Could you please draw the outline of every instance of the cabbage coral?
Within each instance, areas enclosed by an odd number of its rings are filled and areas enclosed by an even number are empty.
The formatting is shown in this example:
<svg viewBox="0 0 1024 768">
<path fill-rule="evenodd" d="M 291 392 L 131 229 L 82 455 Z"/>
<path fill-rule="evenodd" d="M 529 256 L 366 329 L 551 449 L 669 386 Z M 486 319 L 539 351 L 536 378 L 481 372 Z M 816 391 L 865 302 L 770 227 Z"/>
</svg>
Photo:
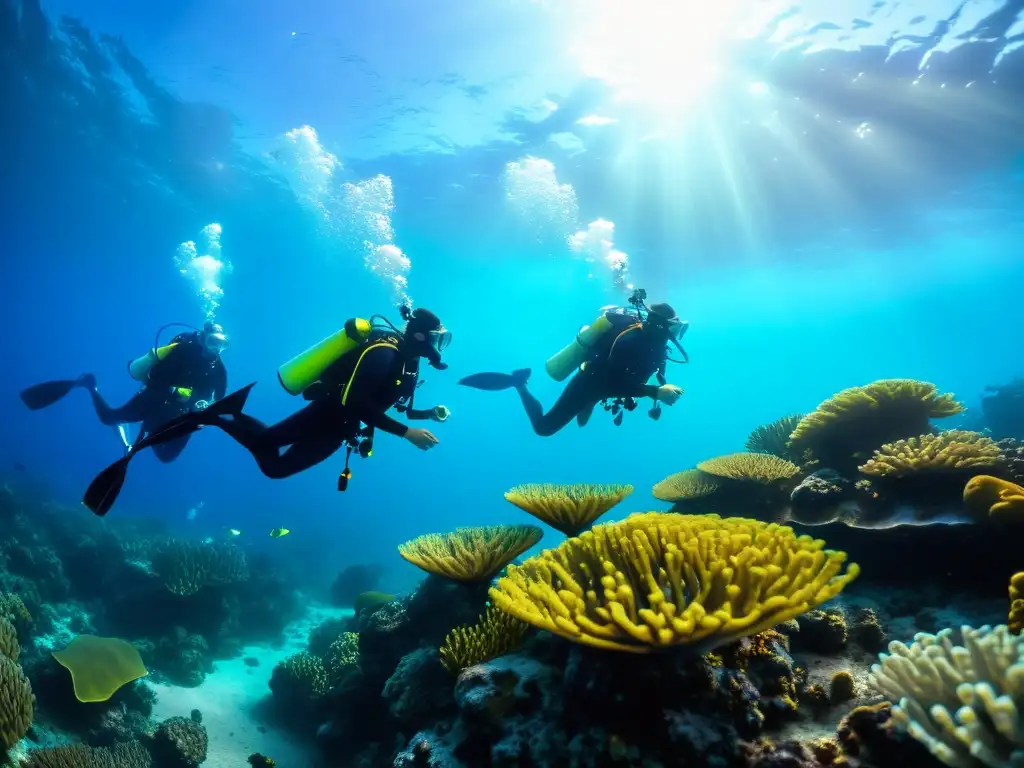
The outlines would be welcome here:
<svg viewBox="0 0 1024 768">
<path fill-rule="evenodd" d="M 440 650 L 442 663 L 448 671 L 455 674 L 470 666 L 483 663 L 512 651 L 522 643 L 529 625 L 490 604 L 475 625 L 457 627 L 448 634 Z"/>
<path fill-rule="evenodd" d="M 958 632 L 948 627 L 935 635 L 918 633 L 909 647 L 899 642 L 889 643 L 889 654 L 880 654 L 880 663 L 873 665 L 869 679 L 872 686 L 896 704 L 892 709 L 893 721 L 907 730 L 910 736 L 924 744 L 935 757 L 953 768 L 992 768 L 1021 764 L 1024 759 L 1024 723 L 1017 705 L 1024 696 L 1024 638 L 1012 635 L 1005 625 L 975 629 L 964 625 Z"/>
<path fill-rule="evenodd" d="M 5 657 L 17 662 L 20 654 L 20 646 L 15 628 L 11 622 L 0 616 L 0 656 Z"/>
<path fill-rule="evenodd" d="M 640 653 L 683 644 L 700 652 L 757 633 L 795 617 L 837 595 L 860 571 L 854 563 L 843 573 L 846 553 L 824 550 L 824 542 L 805 536 L 797 537 L 791 528 L 748 519 L 657 513 L 632 515 L 622 522 L 602 525 L 510 569 L 489 592 L 494 604 L 519 619 L 579 643 L 607 649 Z"/>
<path fill-rule="evenodd" d="M 945 418 L 960 413 L 965 409 L 951 394 L 940 394 L 934 384 L 908 379 L 887 379 L 844 390 L 825 401 L 798 423 L 790 437 L 791 448 L 802 453 L 808 451 L 825 466 L 840 471 L 850 470 L 860 462 L 856 460 L 884 443 L 929 432 L 929 419 Z"/>
<path fill-rule="evenodd" d="M 544 534 L 539 527 L 531 525 L 508 525 L 459 528 L 452 533 L 423 535 L 399 546 L 399 553 L 406 560 L 430 573 L 446 577 L 459 582 L 472 583 L 489 581 L 518 556 L 536 544 Z"/>
<path fill-rule="evenodd" d="M 716 477 L 768 485 L 780 481 L 787 480 L 799 474 L 800 468 L 789 461 L 770 454 L 741 452 L 717 457 L 699 463 L 697 467 L 699 471 Z"/>
<path fill-rule="evenodd" d="M 633 485 L 581 485 L 528 484 L 514 487 L 504 495 L 506 500 L 568 536 L 574 536 L 590 526 L 599 518 L 633 492 Z"/>
<path fill-rule="evenodd" d="M 655 498 L 668 502 L 690 501 L 710 496 L 720 487 L 712 476 L 695 469 L 689 469 L 671 475 L 653 486 L 652 493 Z"/>
<path fill-rule="evenodd" d="M 858 468 L 861 473 L 874 477 L 897 478 L 925 473 L 943 474 L 993 468 L 1003 462 L 1001 449 L 993 440 L 976 432 L 961 430 L 950 430 L 936 434 L 926 434 L 886 444 L 874 452 L 874 457 Z"/>
<path fill-rule="evenodd" d="M 0 656 L 0 755 L 15 745 L 28 731 L 33 721 L 35 699 L 29 682 L 18 664 L 5 656 Z"/>
</svg>

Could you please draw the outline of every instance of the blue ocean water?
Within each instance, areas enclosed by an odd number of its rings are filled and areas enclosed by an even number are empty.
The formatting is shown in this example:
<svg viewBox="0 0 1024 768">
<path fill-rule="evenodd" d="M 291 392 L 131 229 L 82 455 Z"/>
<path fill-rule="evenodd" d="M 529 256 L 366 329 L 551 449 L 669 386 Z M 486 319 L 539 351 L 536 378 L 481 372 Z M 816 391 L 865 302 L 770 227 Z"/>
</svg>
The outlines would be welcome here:
<svg viewBox="0 0 1024 768">
<path fill-rule="evenodd" d="M 907 12 L 897 4 L 758 9 L 763 24 L 710 50 L 700 36 L 719 32 L 712 17 L 678 17 L 678 46 L 700 48 L 695 59 L 665 43 L 656 7 L 615 17 L 611 7 L 544 3 L 416 4 L 398 0 L 368 5 L 257 3 L 33 3 L 4 3 L 4 351 L 4 464 L 72 503 L 94 474 L 120 454 L 116 435 L 96 421 L 83 392 L 37 414 L 22 409 L 15 393 L 35 381 L 93 372 L 113 403 L 135 392 L 124 368 L 168 321 L 202 324 L 200 284 L 179 272 L 175 250 L 210 224 L 221 226 L 216 317 L 230 332 L 229 389 L 257 380 L 249 408 L 269 422 L 299 407 L 275 382 L 275 367 L 354 316 L 391 313 L 402 291 L 372 269 L 379 245 L 395 245 L 411 262 L 397 269 L 415 303 L 436 311 L 453 334 L 446 372 L 430 371 L 418 398 L 448 405 L 454 416 L 435 430 L 442 443 L 427 455 L 383 435 L 371 460 L 356 462 L 350 491 L 334 491 L 342 455 L 287 481 L 266 480 L 245 452 L 213 430 L 198 436 L 173 466 L 139 457 L 115 511 L 179 520 L 202 501 L 195 526 L 260 531 L 282 524 L 293 534 L 272 546 L 326 563 L 392 559 L 394 545 L 418 533 L 512 518 L 502 492 L 521 481 L 634 483 L 639 507 L 651 483 L 706 456 L 738 449 L 751 426 L 810 408 L 836 390 L 884 377 L 919 377 L 974 404 L 984 387 L 1021 373 L 1018 319 L 1022 183 L 1021 31 L 1011 4 L 977 3 Z M 469 372 L 533 367 L 535 392 L 549 406 L 560 387 L 543 376 L 543 364 L 605 305 L 625 302 L 604 259 L 611 249 L 628 254 L 627 281 L 670 303 L 692 324 L 685 342 L 692 361 L 667 373 L 687 394 L 656 423 L 638 409 L 618 428 L 600 411 L 584 431 L 572 425 L 550 439 L 534 437 L 514 394 L 471 392 L 454 383 Z M 683 100 L 661 96 L 685 91 L 702 76 L 710 81 Z M 602 244 L 598 219 L 614 223 L 612 241 Z"/>
<path fill-rule="evenodd" d="M 667 506 L 651 497 L 652 484 L 709 457 L 741 450 L 751 429 L 787 414 L 806 413 L 838 390 L 887 378 L 920 379 L 956 395 L 969 409 L 945 424 L 1013 436 L 981 412 L 985 390 L 1023 375 L 1020 302 L 1024 268 L 1024 0 L 691 3 L 650 0 L 379 0 L 375 2 L 0 0 L 0 248 L 3 254 L 0 480 L 19 499 L 55 500 L 79 532 L 98 521 L 78 502 L 96 473 L 123 455 L 119 436 L 99 422 L 81 389 L 45 410 L 29 412 L 17 395 L 33 383 L 93 373 L 111 404 L 126 402 L 139 388 L 125 370 L 167 323 L 221 322 L 232 341 L 224 356 L 230 391 L 256 381 L 246 411 L 271 423 L 305 405 L 278 384 L 277 366 L 355 318 L 383 314 L 398 322 L 401 303 L 434 310 L 452 335 L 444 372 L 425 367 L 417 406 L 447 405 L 451 419 L 427 425 L 441 442 L 428 453 L 381 433 L 370 459 L 354 458 L 348 491 L 335 490 L 345 452 L 287 480 L 266 479 L 248 453 L 217 429 L 203 429 L 171 465 L 141 452 L 108 519 L 157 519 L 185 540 L 230 541 L 302 590 L 302 609 L 324 597 L 339 570 L 362 563 L 383 567 L 382 590 L 408 594 L 424 576 L 395 550 L 415 535 L 525 520 L 502 494 L 521 483 L 631 483 L 636 491 L 608 517 Z M 564 386 L 545 375 L 544 363 L 608 305 L 624 306 L 638 286 L 688 320 L 686 364 L 669 363 L 666 377 L 686 392 L 655 421 L 644 401 L 619 424 L 599 408 L 585 429 L 572 423 L 552 437 L 536 437 L 514 392 L 481 392 L 456 383 L 471 373 L 532 368 L 531 390 L 550 408 Z M 262 662 L 256 700 L 277 661 L 304 647 L 318 612 L 267 655 L 243 661 L 236 611 L 178 632 L 178 614 L 130 637 L 157 659 L 164 638 L 176 652 L 205 633 L 225 678 L 247 679 Z M 891 638 L 959 622 L 857 594 L 843 607 L 889 610 Z M 960 604 L 1002 616 L 1007 574 L 998 573 Z M 226 694 L 206 707 L 213 746 L 235 727 L 215 718 L 241 704 Z M 134 609 L 133 582 L 102 621 L 124 635 Z M 0 578 L 27 583 L 5 559 L 32 537 L 0 541 Z M 50 659 L 37 641 L 29 669 L 37 690 Z M 203 594 L 183 610 L 191 622 L 222 596 Z M 557 545 L 564 536 L 547 526 L 539 548 Z M 167 716 L 182 702 L 161 682 Z M 160 584 L 153 604 L 179 606 Z M 252 631 L 283 632 L 272 620 Z"/>
</svg>

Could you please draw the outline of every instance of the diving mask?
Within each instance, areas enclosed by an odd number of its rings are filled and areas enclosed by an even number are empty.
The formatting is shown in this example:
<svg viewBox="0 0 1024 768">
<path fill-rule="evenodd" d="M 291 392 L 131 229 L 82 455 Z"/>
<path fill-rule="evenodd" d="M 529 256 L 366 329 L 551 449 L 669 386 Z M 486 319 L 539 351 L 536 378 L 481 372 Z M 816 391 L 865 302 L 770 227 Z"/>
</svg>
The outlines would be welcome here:
<svg viewBox="0 0 1024 768">
<path fill-rule="evenodd" d="M 670 335 L 673 339 L 680 340 L 685 334 L 689 327 L 689 323 L 677 317 L 674 317 L 669 320 L 667 324 L 667 328 Z"/>
<path fill-rule="evenodd" d="M 209 323 L 204 327 L 203 334 L 203 343 L 206 350 L 212 354 L 217 355 L 221 354 L 226 350 L 230 343 L 228 338 L 223 329 L 219 324 Z"/>
<path fill-rule="evenodd" d="M 444 351 L 450 345 L 452 337 L 450 332 L 443 327 L 431 331 L 426 334 L 426 343 L 428 344 L 439 353 Z"/>
</svg>

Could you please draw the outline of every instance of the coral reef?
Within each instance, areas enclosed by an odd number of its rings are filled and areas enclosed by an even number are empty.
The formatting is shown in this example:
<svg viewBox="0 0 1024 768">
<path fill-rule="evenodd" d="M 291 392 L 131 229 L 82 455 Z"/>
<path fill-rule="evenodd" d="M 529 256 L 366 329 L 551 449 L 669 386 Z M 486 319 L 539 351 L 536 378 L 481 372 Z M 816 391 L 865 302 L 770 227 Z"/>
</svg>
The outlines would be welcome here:
<svg viewBox="0 0 1024 768">
<path fill-rule="evenodd" d="M 490 606 L 475 625 L 456 628 L 447 636 L 440 650 L 441 661 L 449 672 L 457 673 L 470 666 L 488 661 L 509 652 L 520 645 L 525 637 L 529 625 L 494 606 Z"/>
<path fill-rule="evenodd" d="M 964 506 L 974 518 L 982 520 L 991 517 L 997 520 L 1018 521 L 1024 518 L 1024 487 L 1000 478 L 982 474 L 974 477 L 964 486 L 963 495 Z"/>
<path fill-rule="evenodd" d="M 173 717 L 160 724 L 153 737 L 152 752 L 156 758 L 159 766 L 167 766 L 167 768 L 195 768 L 207 759 L 208 737 L 205 728 L 191 719 L 180 717 Z"/>
<path fill-rule="evenodd" d="M 652 493 L 655 498 L 667 502 L 681 502 L 702 499 L 715 493 L 718 489 L 719 485 L 712 476 L 706 474 L 696 469 L 689 469 L 671 475 L 653 486 Z"/>
<path fill-rule="evenodd" d="M 858 468 L 860 472 L 871 477 L 898 478 L 926 473 L 939 474 L 993 469 L 1003 462 L 1002 452 L 992 439 L 975 432 L 960 430 L 949 430 L 934 434 L 926 434 L 885 444 L 874 452 L 873 458 Z"/>
<path fill-rule="evenodd" d="M 526 622 L 572 640 L 602 648 L 642 653 L 658 648 L 686 643 L 706 650 L 795 617 L 838 594 L 860 571 L 854 563 L 844 572 L 845 553 L 824 550 L 824 542 L 794 535 L 793 529 L 746 519 L 650 513 L 633 515 L 622 522 L 603 525 L 510 569 L 489 593 L 495 605 Z"/>
<path fill-rule="evenodd" d="M 455 581 L 474 583 L 487 582 L 517 557 L 540 541 L 544 533 L 539 527 L 530 525 L 508 525 L 458 528 L 452 533 L 424 535 L 405 543 L 399 547 L 399 553 L 405 559 L 429 573 L 444 576 Z"/>
<path fill-rule="evenodd" d="M 867 454 L 885 443 L 928 432 L 930 419 L 946 418 L 962 412 L 965 408 L 950 394 L 940 394 L 934 384 L 907 379 L 886 379 L 844 390 L 826 400 L 797 424 L 790 437 L 791 448 L 810 455 L 824 467 L 833 469 L 845 475 L 852 473 Z"/>
<path fill-rule="evenodd" d="M 747 438 L 744 445 L 746 451 L 754 453 L 761 453 L 770 454 L 794 463 L 800 463 L 801 456 L 790 447 L 790 436 L 803 418 L 803 414 L 795 414 L 782 417 L 770 423 L 756 427 Z"/>
<path fill-rule="evenodd" d="M 1024 693 L 1022 654 L 1024 639 L 1011 634 L 1005 624 L 994 627 L 943 629 L 936 635 L 918 633 L 910 647 L 895 640 L 871 671 L 870 684 L 893 702 L 892 718 L 941 761 L 955 768 L 980 768 L 984 766 L 1013 765 L 1024 755 L 1024 736 L 1019 728 L 1020 718 L 1016 703 Z"/>
<path fill-rule="evenodd" d="M 719 478 L 767 485 L 791 479 L 800 472 L 800 468 L 791 462 L 774 455 L 762 453 L 735 453 L 706 460 L 698 464 L 697 469 L 706 474 Z"/>
<path fill-rule="evenodd" d="M 516 486 L 504 494 L 506 500 L 568 536 L 575 536 L 591 526 L 594 522 L 632 493 L 634 489 L 632 485 L 574 485 L 528 484 Z"/>
<path fill-rule="evenodd" d="M 240 548 L 231 544 L 215 542 L 197 542 L 175 539 L 168 539 L 157 544 L 149 554 L 154 572 L 161 578 L 166 588 L 172 593 L 179 596 L 188 596 L 196 594 L 205 587 L 225 585 L 247 580 L 249 572 L 245 554 Z"/>
<path fill-rule="evenodd" d="M 373 592 L 378 586 L 385 570 L 380 565 L 372 564 L 355 564 L 346 567 L 340 572 L 331 585 L 329 593 L 331 603 L 336 606 L 343 607 L 350 607 L 354 605 L 357 598 L 361 594 Z"/>
<path fill-rule="evenodd" d="M 1011 578 L 1009 588 L 1010 607 L 1008 616 L 1007 625 L 1010 632 L 1019 635 L 1024 625 L 1024 571 L 1013 574 Z"/>
<path fill-rule="evenodd" d="M 29 680 L 16 662 L 5 656 L 0 656 L 0 754 L 14 746 L 28 731 L 33 722 L 35 701 Z"/>
</svg>

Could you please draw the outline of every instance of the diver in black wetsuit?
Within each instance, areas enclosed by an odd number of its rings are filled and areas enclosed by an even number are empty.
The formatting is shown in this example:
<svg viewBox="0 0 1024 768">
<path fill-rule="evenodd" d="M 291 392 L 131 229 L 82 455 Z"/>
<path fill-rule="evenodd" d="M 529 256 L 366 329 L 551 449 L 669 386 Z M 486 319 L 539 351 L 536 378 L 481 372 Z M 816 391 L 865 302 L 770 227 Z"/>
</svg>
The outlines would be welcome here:
<svg viewBox="0 0 1024 768">
<path fill-rule="evenodd" d="M 421 308 L 413 312 L 403 307 L 403 318 L 408 322 L 403 333 L 389 323 L 384 327 L 358 318 L 347 321 L 344 328 L 282 366 L 277 373 L 282 384 L 291 394 L 301 394 L 310 404 L 272 426 L 241 412 L 253 383 L 204 410 L 177 418 L 137 444 L 130 455 L 110 466 L 95 479 L 85 495 L 84 504 L 98 515 L 106 514 L 120 491 L 130 458 L 141 449 L 180 439 L 204 426 L 217 426 L 250 452 L 265 476 L 276 479 L 290 477 L 323 461 L 347 444 L 346 464 L 339 478 L 339 490 L 345 490 L 351 474 L 347 462 L 354 449 L 363 457 L 370 456 L 375 428 L 403 438 L 425 451 L 439 442 L 429 430 L 406 426 L 385 414 L 393 406 L 411 419 L 445 421 L 451 413 L 444 405 L 421 411 L 412 407 L 422 357 L 438 370 L 447 369 L 439 354 L 452 339 L 435 314 Z"/>
<path fill-rule="evenodd" d="M 394 406 L 409 419 L 445 421 L 450 413 L 444 405 L 420 411 L 413 407 L 420 357 L 426 357 L 435 368 L 445 369 L 438 353 L 447 345 L 450 336 L 433 313 L 421 308 L 410 314 L 404 335 L 390 329 L 378 331 L 327 367 L 315 382 L 303 389 L 302 396 L 311 402 L 301 410 L 273 425 L 269 426 L 246 414 L 236 414 L 231 419 L 219 418 L 213 423 L 250 451 L 265 476 L 275 479 L 289 477 L 325 460 L 346 444 L 366 457 L 372 448 L 372 432 L 377 429 L 405 439 L 422 450 L 428 450 L 439 442 L 429 430 L 404 425 L 386 414 Z M 345 482 L 349 475 L 346 461 Z"/>
<path fill-rule="evenodd" d="M 630 411 L 636 408 L 638 398 L 651 397 L 656 403 L 648 414 L 655 419 L 660 418 L 660 404 L 674 405 L 684 390 L 665 382 L 665 366 L 668 360 L 666 345 L 673 342 L 686 362 L 686 354 L 678 341 L 688 327 L 667 303 L 645 305 L 646 292 L 638 288 L 630 300 L 634 310 L 618 309 L 604 312 L 593 325 L 583 330 L 572 343 L 548 361 L 546 370 L 559 382 L 576 371 L 551 410 L 545 413 L 542 404 L 526 389 L 531 370 L 523 369 L 510 373 L 480 373 L 462 379 L 459 383 L 472 388 L 495 391 L 513 388 L 518 392 L 535 433 L 544 437 L 554 435 L 575 418 L 581 427 L 587 423 L 598 402 L 613 414 L 616 426 L 621 423 L 623 410 Z M 658 385 L 647 384 L 652 375 L 657 375 Z"/>
<path fill-rule="evenodd" d="M 205 408 L 210 404 L 223 398 L 227 387 L 227 373 L 221 355 L 229 342 L 220 325 L 208 321 L 203 329 L 179 334 L 167 345 L 159 346 L 159 341 L 141 357 L 128 363 L 129 374 L 143 386 L 128 402 L 119 407 L 111 407 L 100 394 L 93 374 L 84 374 L 77 379 L 46 382 L 29 388 L 21 393 L 22 400 L 32 410 L 38 410 L 57 402 L 75 388 L 84 388 L 89 392 L 97 415 L 104 425 L 117 427 L 126 446 L 131 448 L 123 424 L 140 423 L 139 441 L 177 416 Z M 175 440 L 154 446 L 154 452 L 161 462 L 168 463 L 177 458 L 189 440 L 186 433 Z"/>
</svg>

